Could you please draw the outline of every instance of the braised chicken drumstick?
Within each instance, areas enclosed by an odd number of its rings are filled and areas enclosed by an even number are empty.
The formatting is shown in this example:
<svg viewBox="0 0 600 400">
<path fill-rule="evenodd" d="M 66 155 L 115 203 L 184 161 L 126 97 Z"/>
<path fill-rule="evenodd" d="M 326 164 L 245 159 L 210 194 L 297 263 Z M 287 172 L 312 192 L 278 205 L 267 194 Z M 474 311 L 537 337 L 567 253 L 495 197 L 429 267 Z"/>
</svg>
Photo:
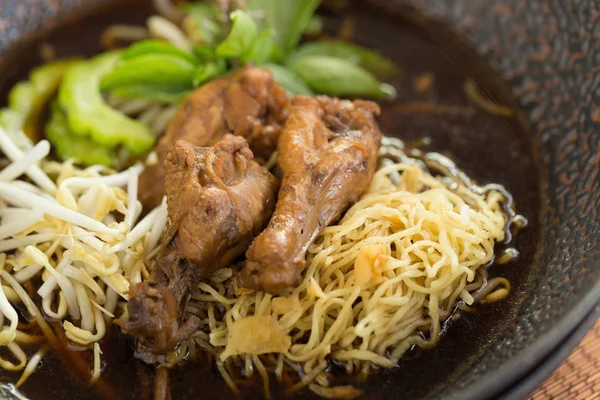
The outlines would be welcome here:
<svg viewBox="0 0 600 400">
<path fill-rule="evenodd" d="M 213 144 L 225 134 L 230 133 L 246 138 L 252 151 L 257 158 L 267 161 L 277 146 L 277 140 L 287 117 L 289 102 L 284 89 L 274 81 L 269 71 L 255 67 L 247 66 L 229 76 L 215 80 L 199 88 L 180 105 L 177 113 L 169 125 L 165 134 L 159 141 L 155 149 L 157 162 L 146 167 L 139 179 L 139 199 L 146 209 L 154 208 L 160 204 L 165 193 L 163 163 L 177 140 L 184 140 L 195 146 L 208 146 Z"/>
<path fill-rule="evenodd" d="M 149 280 L 132 286 L 129 292 L 128 319 L 121 322 L 122 329 L 128 333 L 140 336 L 149 352 L 159 354 L 168 351 L 179 341 L 193 333 L 197 327 L 192 319 L 180 327 L 180 321 L 189 290 L 217 269 L 229 265 L 246 250 L 254 237 L 266 226 L 274 208 L 279 181 L 266 170 L 253 160 L 253 155 L 245 139 L 227 134 L 212 147 L 197 147 L 183 141 L 177 141 L 174 148 L 165 161 L 167 202 L 170 224 Z"/>
<path fill-rule="evenodd" d="M 283 174 L 283 178 L 275 211 L 269 225 L 254 241 L 246 253 L 247 261 L 240 277 L 241 286 L 276 294 L 298 281 L 305 265 L 305 254 L 309 245 L 319 232 L 342 215 L 345 210 L 359 198 L 370 184 L 376 167 L 381 135 L 375 116 L 379 114 L 380 108 L 372 102 L 342 100 L 323 97 L 312 98 L 299 96 L 293 99 L 287 122 L 278 142 L 278 164 Z"/>
</svg>

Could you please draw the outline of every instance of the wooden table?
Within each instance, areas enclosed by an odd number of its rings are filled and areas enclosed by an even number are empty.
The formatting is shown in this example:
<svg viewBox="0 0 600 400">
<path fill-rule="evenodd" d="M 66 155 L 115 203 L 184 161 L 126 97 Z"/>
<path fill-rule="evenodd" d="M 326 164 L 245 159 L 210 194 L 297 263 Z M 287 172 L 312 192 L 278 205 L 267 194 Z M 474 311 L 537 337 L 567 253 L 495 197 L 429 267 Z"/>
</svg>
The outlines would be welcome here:
<svg viewBox="0 0 600 400">
<path fill-rule="evenodd" d="M 600 399 L 600 320 L 583 340 L 581 344 L 573 351 L 569 357 L 560 367 L 530 398 L 530 400 L 589 400 Z"/>
</svg>

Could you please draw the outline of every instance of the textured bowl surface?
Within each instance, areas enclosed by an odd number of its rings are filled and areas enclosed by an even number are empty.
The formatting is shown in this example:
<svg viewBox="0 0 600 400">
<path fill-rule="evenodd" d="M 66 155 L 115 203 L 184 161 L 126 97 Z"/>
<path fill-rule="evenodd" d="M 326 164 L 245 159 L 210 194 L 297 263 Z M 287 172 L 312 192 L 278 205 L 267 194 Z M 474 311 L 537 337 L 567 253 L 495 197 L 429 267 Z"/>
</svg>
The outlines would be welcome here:
<svg viewBox="0 0 600 400">
<path fill-rule="evenodd" d="M 539 243 L 525 282 L 516 294 L 517 309 L 491 343 L 480 343 L 480 349 L 461 368 L 451 372 L 442 383 L 434 379 L 424 396 L 428 398 L 480 399 L 498 396 L 552 351 L 594 307 L 600 298 L 600 47 L 600 0 L 366 0 L 390 15 L 397 15 L 425 28 L 433 40 L 443 45 L 451 35 L 455 46 L 457 36 L 464 44 L 454 56 L 465 60 L 477 53 L 501 79 L 523 111 L 524 121 L 529 127 L 534 162 L 539 179 L 540 202 L 538 211 Z M 60 24 L 64 16 L 111 3 L 116 0 L 0 0 L 0 71 L 10 71 L 5 54 L 28 36 Z M 403 398 L 394 388 L 398 378 L 391 374 L 379 382 L 373 398 Z M 534 173 L 523 169 L 522 174 Z"/>
<path fill-rule="evenodd" d="M 500 391 L 516 376 L 532 366 L 553 348 L 592 309 L 600 297 L 600 73 L 597 67 L 600 56 L 600 21 L 597 1 L 533 0 L 529 1 L 451 0 L 380 1 L 382 7 L 396 8 L 407 5 L 461 34 L 506 81 L 530 123 L 536 161 L 540 172 L 542 201 L 540 207 L 541 236 L 536 258 L 529 275 L 528 290 L 514 322 L 493 345 L 451 383 L 451 398 L 481 398 Z M 449 393 L 439 393 L 442 398 Z M 441 41 L 442 30 L 438 34 Z"/>
</svg>

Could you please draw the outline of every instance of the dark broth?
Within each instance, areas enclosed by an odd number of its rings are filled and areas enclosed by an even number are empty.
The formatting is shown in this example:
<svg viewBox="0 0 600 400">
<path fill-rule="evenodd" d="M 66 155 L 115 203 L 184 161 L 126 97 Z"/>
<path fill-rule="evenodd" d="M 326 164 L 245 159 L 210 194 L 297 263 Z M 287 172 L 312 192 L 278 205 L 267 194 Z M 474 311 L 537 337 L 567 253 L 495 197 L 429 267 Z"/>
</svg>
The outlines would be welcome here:
<svg viewBox="0 0 600 400">
<path fill-rule="evenodd" d="M 500 101 L 507 100 L 498 94 L 497 81 L 494 77 L 478 74 L 478 61 L 457 63 L 451 55 L 456 53 L 429 40 L 426 34 L 395 18 L 364 5 L 343 13 L 345 18 L 352 17 L 355 27 L 354 39 L 362 44 L 376 48 L 402 66 L 404 73 L 394 84 L 400 89 L 399 101 L 383 105 L 381 124 L 383 132 L 409 142 L 428 137 L 432 141 L 423 151 L 437 151 L 449 156 L 470 175 L 482 183 L 495 182 L 503 184 L 513 194 L 518 211 L 529 220 L 529 226 L 517 236 L 513 244 L 520 252 L 520 260 L 505 265 L 491 266 L 490 273 L 508 278 L 513 286 L 509 298 L 497 303 L 479 307 L 476 313 L 461 313 L 460 318 L 447 325 L 439 345 L 432 350 L 410 352 L 396 368 L 373 375 L 366 382 L 358 383 L 355 378 L 340 379 L 345 384 L 354 384 L 365 390 L 365 398 L 380 398 L 392 390 L 403 398 L 418 398 L 443 389 L 446 383 L 476 360 L 512 320 L 526 290 L 527 268 L 532 260 L 537 239 L 538 180 L 525 130 L 515 119 L 498 117 L 480 110 L 466 99 L 463 86 L 467 79 L 474 78 Z M 133 339 L 120 334 L 114 326 L 101 344 L 103 355 L 102 391 L 81 381 L 68 364 L 51 352 L 22 389 L 33 400 L 56 399 L 139 399 L 152 398 L 153 370 L 133 357 Z M 55 45 L 59 56 L 73 55 L 90 55 L 100 51 L 99 38 L 103 28 L 110 23 L 142 23 L 152 10 L 146 2 L 136 1 L 94 14 L 94 18 L 73 20 L 48 36 L 44 40 Z M 190 399 L 205 396 L 215 399 L 230 399 L 232 394 L 211 364 L 190 362 L 170 373 L 173 399 Z M 39 43 L 34 41 L 9 57 L 0 72 L 4 79 L 0 84 L 0 98 L 4 100 L 9 89 L 17 80 L 25 77 L 24 72 L 39 62 L 37 47 Z M 263 394 L 259 380 L 241 388 L 245 398 L 261 398 Z M 333 33 L 343 17 L 328 9 L 324 14 Z M 15 381 L 18 376 L 2 372 L 1 381 Z M 289 398 L 315 397 L 304 390 Z M 274 398 L 281 397 L 281 388 L 274 388 Z M 428 77 L 424 73 L 434 77 L 427 89 Z M 433 111 L 423 103 L 437 105 Z"/>
</svg>

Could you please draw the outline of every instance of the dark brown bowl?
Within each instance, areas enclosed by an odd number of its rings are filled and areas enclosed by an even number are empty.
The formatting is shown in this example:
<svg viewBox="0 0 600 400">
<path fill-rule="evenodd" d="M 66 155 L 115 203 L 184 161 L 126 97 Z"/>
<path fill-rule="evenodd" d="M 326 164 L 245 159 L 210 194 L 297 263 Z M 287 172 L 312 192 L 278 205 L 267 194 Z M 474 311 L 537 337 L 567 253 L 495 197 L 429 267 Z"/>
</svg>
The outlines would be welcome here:
<svg viewBox="0 0 600 400">
<path fill-rule="evenodd" d="M 510 277 L 513 287 L 509 301 L 482 308 L 479 313 L 464 316 L 445 333 L 438 348 L 402 362 L 398 369 L 371 377 L 366 386 L 367 399 L 482 399 L 523 397 L 556 366 L 598 314 L 594 308 L 600 300 L 600 91 L 600 1 L 525 0 L 366 0 L 355 6 L 364 30 L 358 40 L 381 49 L 406 65 L 435 69 L 437 60 L 418 61 L 435 44 L 446 50 L 453 61 L 449 77 L 464 67 L 499 99 L 521 108 L 520 116 L 510 121 L 494 118 L 434 122 L 411 115 L 396 114 L 392 108 L 385 111 L 392 115 L 384 124 L 385 130 L 405 138 L 417 138 L 426 133 L 433 137 L 433 149 L 449 152 L 462 166 L 481 180 L 504 183 L 515 195 L 515 200 L 531 224 L 516 243 L 522 254 L 521 261 L 499 272 Z M 98 35 L 110 15 L 117 19 L 142 21 L 149 9 L 143 0 L 0 0 L 0 94 L 5 94 L 10 85 L 38 60 L 32 45 L 51 33 L 59 44 L 58 51 L 91 54 L 98 50 L 98 43 L 88 39 Z M 197 384 L 179 392 L 181 398 L 196 398 L 199 390 L 217 398 L 230 398 L 230 394 L 214 375 L 197 378 Z M 29 391 L 31 398 L 87 398 L 83 393 L 72 394 L 67 381 L 63 387 L 37 385 Z M 407 24 L 414 26 L 425 39 L 414 44 L 402 40 L 410 36 Z M 119 11 L 105 14 L 104 8 L 118 4 Z M 451 97 L 457 87 L 450 85 L 446 89 Z M 68 31 L 57 29 L 67 24 L 71 26 Z"/>
</svg>

